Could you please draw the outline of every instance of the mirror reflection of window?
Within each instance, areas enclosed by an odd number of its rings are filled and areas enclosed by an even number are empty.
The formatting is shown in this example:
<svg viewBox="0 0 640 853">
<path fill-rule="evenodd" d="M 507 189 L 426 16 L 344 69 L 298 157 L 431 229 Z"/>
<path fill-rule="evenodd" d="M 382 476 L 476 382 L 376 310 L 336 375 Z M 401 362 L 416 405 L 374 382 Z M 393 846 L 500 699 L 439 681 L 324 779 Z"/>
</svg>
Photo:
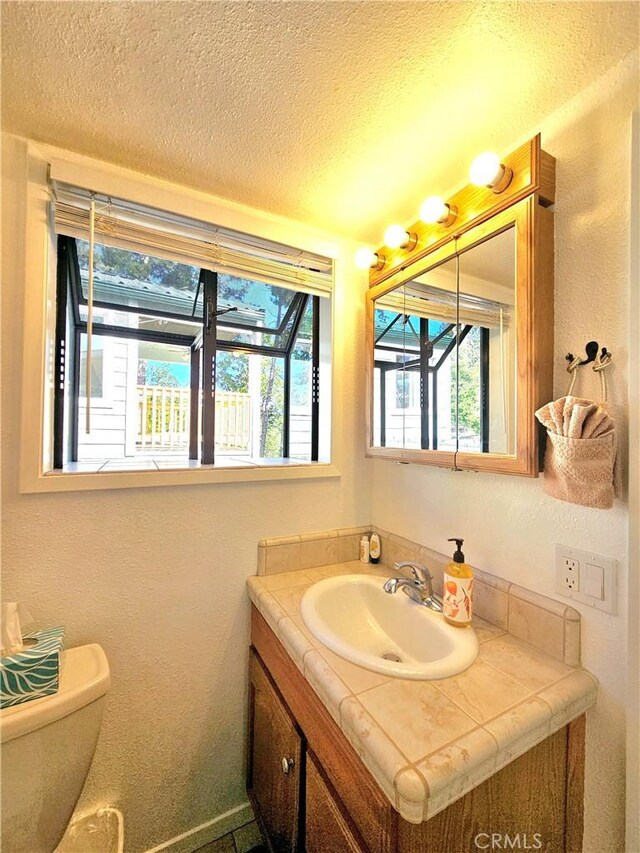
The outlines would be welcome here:
<svg viewBox="0 0 640 853">
<path fill-rule="evenodd" d="M 419 428 L 409 435 L 407 446 L 413 449 L 455 450 L 456 433 L 455 426 L 455 383 L 453 379 L 452 366 L 455 354 L 456 290 L 456 259 L 451 259 L 425 273 L 406 285 L 406 310 L 418 331 L 416 356 L 413 368 L 420 386 L 420 399 Z"/>
<path fill-rule="evenodd" d="M 375 331 L 374 378 L 374 443 L 378 446 L 424 449 L 454 450 L 456 438 L 455 421 L 455 376 L 453 368 L 456 340 L 456 266 L 454 258 L 376 300 L 374 316 Z"/>
<path fill-rule="evenodd" d="M 459 451 L 515 455 L 516 372 L 516 259 L 515 228 L 511 227 L 460 254 L 460 292 L 459 299 L 460 323 L 463 329 L 468 325 L 473 329 L 459 347 L 458 368 L 459 374 L 458 431 Z"/>
<path fill-rule="evenodd" d="M 374 442 L 377 446 L 402 448 L 404 444 L 405 413 L 411 396 L 405 364 L 408 360 L 407 347 L 407 333 L 404 310 L 404 289 L 400 287 L 377 300 L 374 313 Z"/>
<path fill-rule="evenodd" d="M 374 313 L 373 445 L 380 447 L 506 454 L 515 454 L 516 368 L 516 273 L 515 228 L 511 227 L 376 299 Z"/>
</svg>

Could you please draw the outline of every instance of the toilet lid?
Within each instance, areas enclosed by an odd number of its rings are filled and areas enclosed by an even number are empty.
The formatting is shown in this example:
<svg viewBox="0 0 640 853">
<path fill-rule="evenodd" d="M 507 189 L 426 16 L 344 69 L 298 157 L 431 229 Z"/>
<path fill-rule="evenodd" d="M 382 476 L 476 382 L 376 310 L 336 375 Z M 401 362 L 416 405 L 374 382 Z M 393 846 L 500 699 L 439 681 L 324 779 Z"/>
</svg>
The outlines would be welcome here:
<svg viewBox="0 0 640 853">
<path fill-rule="evenodd" d="M 60 681 L 57 693 L 29 701 L 0 710 L 0 742 L 6 742 L 39 729 L 68 715 L 105 695 L 110 685 L 110 673 L 108 661 L 102 647 L 96 643 L 70 649 L 63 653 L 60 671 Z"/>
</svg>

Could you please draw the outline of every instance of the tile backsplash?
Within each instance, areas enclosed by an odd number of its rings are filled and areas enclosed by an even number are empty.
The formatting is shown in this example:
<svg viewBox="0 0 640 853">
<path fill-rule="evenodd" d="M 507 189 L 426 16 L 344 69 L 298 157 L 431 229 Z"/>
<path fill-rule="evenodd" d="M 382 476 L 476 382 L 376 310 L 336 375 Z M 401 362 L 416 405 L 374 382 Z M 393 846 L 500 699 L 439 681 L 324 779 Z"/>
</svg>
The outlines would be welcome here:
<svg viewBox="0 0 640 853">
<path fill-rule="evenodd" d="M 293 536 L 262 539 L 258 544 L 258 575 L 267 575 L 357 560 L 359 556 L 359 545 L 362 535 L 370 535 L 373 528 L 369 526 L 337 529 Z"/>
<path fill-rule="evenodd" d="M 571 666 L 578 666 L 580 662 L 580 615 L 574 608 L 519 586 L 474 566 L 474 613 L 490 623 Z M 258 545 L 258 575 L 269 575 L 358 560 L 360 538 L 377 531 L 381 541 L 381 563 L 391 569 L 396 562 L 409 561 L 419 562 L 428 567 L 434 579 L 434 589 L 441 594 L 444 568 L 450 561 L 450 557 L 372 525 L 337 529 L 299 535 L 262 539 Z"/>
</svg>

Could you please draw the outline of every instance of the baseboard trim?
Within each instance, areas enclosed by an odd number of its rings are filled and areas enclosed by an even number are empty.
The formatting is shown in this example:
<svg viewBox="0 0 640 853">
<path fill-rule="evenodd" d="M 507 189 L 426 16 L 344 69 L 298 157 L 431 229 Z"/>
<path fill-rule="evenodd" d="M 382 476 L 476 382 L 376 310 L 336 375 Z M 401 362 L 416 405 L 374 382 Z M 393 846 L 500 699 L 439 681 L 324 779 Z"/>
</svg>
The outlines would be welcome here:
<svg viewBox="0 0 640 853">
<path fill-rule="evenodd" d="M 203 846 L 222 837 L 227 834 L 254 820 L 254 815 L 250 804 L 246 802 L 209 821 L 202 824 L 157 846 L 145 852 L 148 853 L 193 853 Z"/>
</svg>

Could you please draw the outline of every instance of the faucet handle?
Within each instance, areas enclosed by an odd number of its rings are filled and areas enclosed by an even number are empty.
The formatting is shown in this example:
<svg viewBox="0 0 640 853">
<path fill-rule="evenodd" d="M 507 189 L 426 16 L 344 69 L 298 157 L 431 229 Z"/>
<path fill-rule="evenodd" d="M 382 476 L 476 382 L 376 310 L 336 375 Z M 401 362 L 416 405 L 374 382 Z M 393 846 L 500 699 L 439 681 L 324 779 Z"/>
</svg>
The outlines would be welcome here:
<svg viewBox="0 0 640 853">
<path fill-rule="evenodd" d="M 432 576 L 428 568 L 420 564 L 416 566 L 412 566 L 412 570 L 413 574 L 416 579 L 422 581 L 432 581 Z"/>
<path fill-rule="evenodd" d="M 414 579 L 419 582 L 427 583 L 431 581 L 432 577 L 427 567 L 421 564 L 409 561 L 402 562 L 398 562 L 394 564 L 394 569 L 399 570 L 405 568 L 410 568 L 412 572 Z"/>
</svg>

